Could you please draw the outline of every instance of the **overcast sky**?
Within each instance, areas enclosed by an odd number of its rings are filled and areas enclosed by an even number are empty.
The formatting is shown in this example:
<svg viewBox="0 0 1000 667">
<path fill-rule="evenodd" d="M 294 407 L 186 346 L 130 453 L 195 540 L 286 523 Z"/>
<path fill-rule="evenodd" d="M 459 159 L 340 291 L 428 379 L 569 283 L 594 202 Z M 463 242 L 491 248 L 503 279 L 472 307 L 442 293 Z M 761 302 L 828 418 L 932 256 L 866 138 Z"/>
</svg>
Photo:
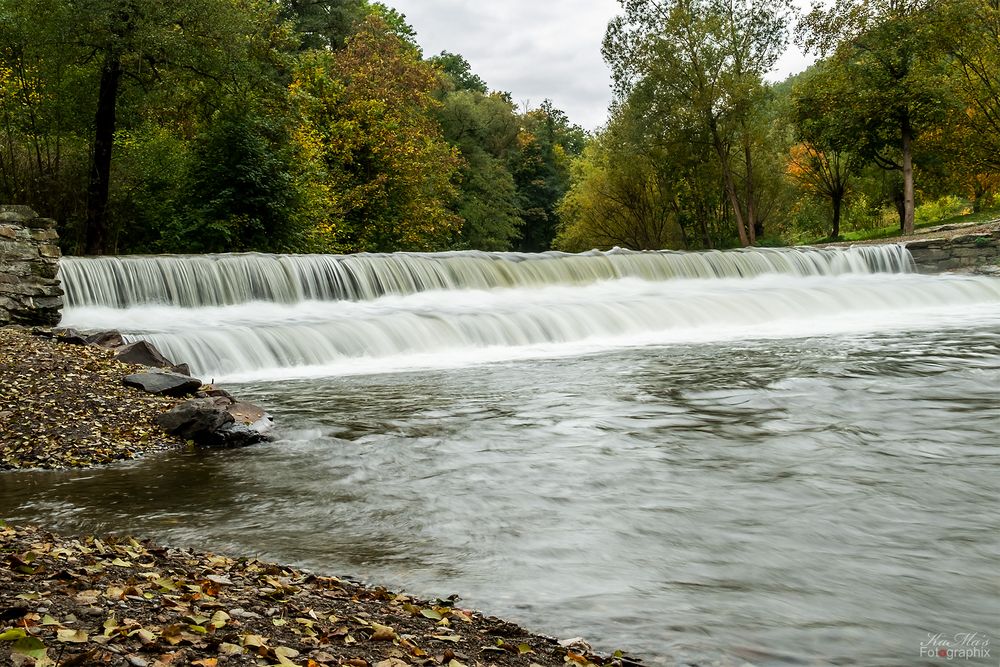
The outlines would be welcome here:
<svg viewBox="0 0 1000 667">
<path fill-rule="evenodd" d="M 611 96 L 609 71 L 600 55 L 601 44 L 607 24 L 620 8 L 616 0 L 506 0 L 502 2 L 485 2 L 474 0 L 385 0 L 387 4 L 402 12 L 417 32 L 418 41 L 428 58 L 445 50 L 463 55 L 492 89 L 511 92 L 516 103 L 536 106 L 547 98 L 567 113 L 571 121 L 588 129 L 595 129 L 604 123 Z M 780 65 L 779 79 L 805 68 L 806 61 L 799 53 L 789 53 Z"/>
</svg>

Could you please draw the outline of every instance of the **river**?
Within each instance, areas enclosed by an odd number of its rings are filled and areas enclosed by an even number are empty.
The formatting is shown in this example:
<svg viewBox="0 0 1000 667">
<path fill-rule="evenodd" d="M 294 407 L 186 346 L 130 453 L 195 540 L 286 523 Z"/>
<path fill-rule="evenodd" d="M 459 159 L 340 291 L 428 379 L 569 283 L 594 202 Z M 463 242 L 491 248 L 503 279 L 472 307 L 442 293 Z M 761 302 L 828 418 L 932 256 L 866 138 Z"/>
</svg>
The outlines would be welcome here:
<svg viewBox="0 0 1000 667">
<path fill-rule="evenodd" d="M 138 303 L 80 303 L 67 310 L 65 324 L 94 328 L 116 327 L 148 339 L 201 374 L 270 409 L 280 426 L 280 442 L 240 451 L 168 454 L 96 471 L 19 473 L 0 477 L 2 515 L 65 531 L 128 532 L 173 544 L 261 556 L 329 573 L 348 574 L 422 595 L 459 594 L 466 604 L 560 637 L 585 636 L 597 649 L 634 651 L 655 664 L 854 665 L 922 665 L 921 646 L 933 634 L 995 636 L 1000 612 L 1000 449 L 1000 279 L 912 275 L 890 247 L 878 261 L 732 275 L 542 277 L 538 284 L 446 285 L 384 289 L 358 296 L 210 297 L 199 305 L 146 296 Z"/>
</svg>

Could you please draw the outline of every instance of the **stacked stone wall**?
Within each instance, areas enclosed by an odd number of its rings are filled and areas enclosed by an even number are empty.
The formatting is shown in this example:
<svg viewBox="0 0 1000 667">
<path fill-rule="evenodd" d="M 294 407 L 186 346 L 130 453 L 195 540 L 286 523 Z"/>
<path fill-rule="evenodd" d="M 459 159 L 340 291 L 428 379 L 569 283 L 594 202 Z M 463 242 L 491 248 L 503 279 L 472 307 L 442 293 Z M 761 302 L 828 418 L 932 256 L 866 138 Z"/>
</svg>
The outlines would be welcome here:
<svg viewBox="0 0 1000 667">
<path fill-rule="evenodd" d="M 959 270 L 968 270 L 986 266 L 994 266 L 1000 264 L 1000 228 L 990 231 L 957 236 L 950 238 L 935 238 L 918 240 L 906 243 L 906 247 L 910 252 L 919 270 L 924 273 L 934 273 Z"/>
<path fill-rule="evenodd" d="M 53 220 L 39 217 L 32 209 L 24 206 L 0 205 L 0 326 L 12 324 L 54 326 L 59 323 L 63 292 L 57 279 L 58 265 L 61 254 L 58 245 L 58 237 Z"/>
</svg>

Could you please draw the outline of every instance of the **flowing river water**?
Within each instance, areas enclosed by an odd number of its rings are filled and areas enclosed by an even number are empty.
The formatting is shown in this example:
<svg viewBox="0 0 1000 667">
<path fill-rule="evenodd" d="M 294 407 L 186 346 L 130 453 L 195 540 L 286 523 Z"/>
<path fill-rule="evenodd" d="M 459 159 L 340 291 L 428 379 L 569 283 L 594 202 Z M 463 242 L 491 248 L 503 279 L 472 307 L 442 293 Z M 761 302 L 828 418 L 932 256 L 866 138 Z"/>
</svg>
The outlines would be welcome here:
<svg viewBox="0 0 1000 667">
<path fill-rule="evenodd" d="M 930 637 L 970 633 L 994 641 L 1000 629 L 1000 279 L 916 275 L 904 249 L 887 246 L 852 250 L 799 250 L 696 254 L 615 252 L 582 256 L 461 254 L 294 258 L 256 255 L 65 260 L 62 269 L 70 301 L 63 324 L 83 328 L 116 328 L 153 342 L 169 356 L 271 410 L 280 426 L 280 442 L 240 451 L 168 454 L 98 471 L 17 473 L 0 477 L 0 507 L 7 518 L 37 522 L 62 531 L 133 532 L 171 544 L 250 554 L 359 578 L 429 596 L 456 593 L 469 605 L 560 637 L 582 635 L 602 650 L 625 649 L 660 664 L 849 665 L 940 664 L 920 654 Z"/>
</svg>

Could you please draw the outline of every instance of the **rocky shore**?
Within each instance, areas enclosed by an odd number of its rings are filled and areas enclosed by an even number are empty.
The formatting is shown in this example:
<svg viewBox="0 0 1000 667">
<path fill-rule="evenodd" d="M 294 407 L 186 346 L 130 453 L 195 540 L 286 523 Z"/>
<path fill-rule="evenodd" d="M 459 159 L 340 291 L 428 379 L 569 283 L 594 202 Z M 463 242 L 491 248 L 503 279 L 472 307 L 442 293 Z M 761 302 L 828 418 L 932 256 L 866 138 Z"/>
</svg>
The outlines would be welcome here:
<svg viewBox="0 0 1000 667">
<path fill-rule="evenodd" d="M 153 424 L 153 419 L 174 407 L 179 399 L 147 394 L 125 386 L 122 378 L 142 371 L 143 367 L 115 360 L 113 351 L 97 346 L 72 345 L 32 335 L 29 330 L 3 326 L 0 330 L 0 469 L 85 467 L 129 459 L 184 444 L 180 439 L 168 435 Z"/>
<path fill-rule="evenodd" d="M 0 662 L 18 667 L 62 667 L 100 665 L 115 667 L 219 667 L 256 665 L 381 667 L 490 665 L 528 667 L 535 665 L 636 665 L 636 661 L 620 655 L 606 659 L 592 654 L 580 639 L 562 643 L 530 633 L 511 623 L 460 608 L 454 599 L 428 601 L 260 561 L 165 548 L 128 538 L 63 538 L 33 527 L 2 526 L 0 538 Z"/>
<path fill-rule="evenodd" d="M 639 661 L 620 655 L 604 657 L 593 654 L 581 639 L 562 642 L 530 633 L 513 624 L 460 608 L 454 599 L 428 601 L 252 559 L 165 548 L 132 538 L 57 536 L 37 527 L 0 525 L 0 663 L 22 667 L 63 667 L 98 665 L 116 667 L 220 667 L 254 665 L 389 667 L 580 665 L 636 665 Z M 198 386 L 197 400 L 155 395 L 125 384 L 124 378 L 149 374 L 149 367 L 125 362 L 112 349 L 56 338 L 39 337 L 26 329 L 0 326 L 0 469 L 79 468 L 112 463 L 175 447 L 191 446 L 190 438 L 169 435 L 156 424 L 163 416 L 189 410 L 236 415 L 224 424 L 249 426 L 262 416 L 220 390 Z"/>
</svg>

